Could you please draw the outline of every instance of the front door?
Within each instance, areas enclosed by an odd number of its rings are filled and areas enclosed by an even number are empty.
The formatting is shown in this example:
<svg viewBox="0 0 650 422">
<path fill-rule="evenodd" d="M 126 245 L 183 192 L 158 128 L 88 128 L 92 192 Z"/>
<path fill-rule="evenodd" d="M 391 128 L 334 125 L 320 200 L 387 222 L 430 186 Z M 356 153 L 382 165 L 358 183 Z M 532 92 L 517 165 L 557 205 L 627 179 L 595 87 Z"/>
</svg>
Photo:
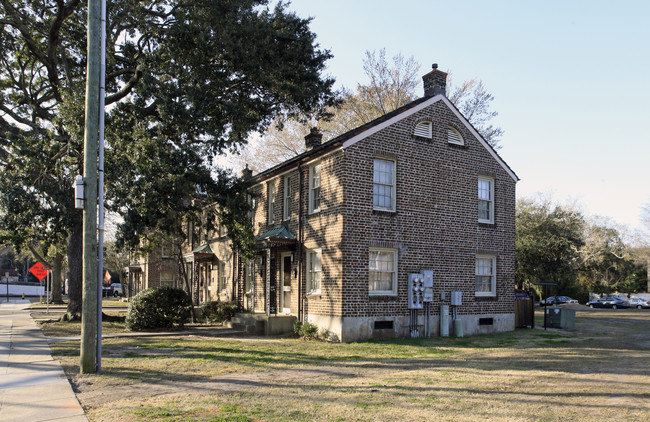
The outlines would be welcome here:
<svg viewBox="0 0 650 422">
<path fill-rule="evenodd" d="M 291 253 L 282 254 L 281 273 L 281 305 L 282 313 L 289 314 L 291 313 L 291 299 L 292 295 L 291 278 Z"/>
</svg>

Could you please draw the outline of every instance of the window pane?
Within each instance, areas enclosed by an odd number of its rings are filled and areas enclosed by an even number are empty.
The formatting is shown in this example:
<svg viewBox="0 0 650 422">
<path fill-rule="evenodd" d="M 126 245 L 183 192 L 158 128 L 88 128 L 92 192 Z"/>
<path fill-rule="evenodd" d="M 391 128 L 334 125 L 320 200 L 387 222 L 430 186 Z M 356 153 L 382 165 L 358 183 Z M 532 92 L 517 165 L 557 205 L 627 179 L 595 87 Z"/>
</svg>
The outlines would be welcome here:
<svg viewBox="0 0 650 422">
<path fill-rule="evenodd" d="M 490 219 L 490 205 L 489 201 L 487 201 L 479 200 L 478 205 L 478 215 L 479 219 L 488 220 Z"/>
<path fill-rule="evenodd" d="M 491 277 L 477 276 L 476 279 L 476 292 L 491 292 Z"/>
<path fill-rule="evenodd" d="M 478 197 L 479 199 L 488 201 L 491 199 L 490 196 L 491 191 L 490 186 L 490 181 L 485 179 L 479 179 L 478 182 Z"/>
<path fill-rule="evenodd" d="M 392 208 L 392 199 L 394 182 L 393 177 L 393 170 L 394 162 L 388 160 L 374 159 L 373 180 L 373 206 L 380 208 Z"/>
<path fill-rule="evenodd" d="M 395 252 L 389 251 L 370 251 L 369 256 L 369 291 L 394 291 L 395 267 L 395 261 L 394 263 Z"/>
</svg>

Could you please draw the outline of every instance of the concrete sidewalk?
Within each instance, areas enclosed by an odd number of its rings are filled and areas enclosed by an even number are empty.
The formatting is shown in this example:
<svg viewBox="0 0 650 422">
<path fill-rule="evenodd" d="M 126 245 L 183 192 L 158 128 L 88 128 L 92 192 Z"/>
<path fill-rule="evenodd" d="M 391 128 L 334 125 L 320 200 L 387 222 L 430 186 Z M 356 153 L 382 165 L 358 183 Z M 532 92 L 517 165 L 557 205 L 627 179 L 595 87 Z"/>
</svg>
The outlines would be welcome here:
<svg viewBox="0 0 650 422">
<path fill-rule="evenodd" d="M 53 359 L 47 341 L 32 319 L 27 309 L 29 301 L 16 300 L 12 303 L 0 302 L 0 421 L 87 421 L 85 414 L 76 397 L 58 361 Z"/>
</svg>

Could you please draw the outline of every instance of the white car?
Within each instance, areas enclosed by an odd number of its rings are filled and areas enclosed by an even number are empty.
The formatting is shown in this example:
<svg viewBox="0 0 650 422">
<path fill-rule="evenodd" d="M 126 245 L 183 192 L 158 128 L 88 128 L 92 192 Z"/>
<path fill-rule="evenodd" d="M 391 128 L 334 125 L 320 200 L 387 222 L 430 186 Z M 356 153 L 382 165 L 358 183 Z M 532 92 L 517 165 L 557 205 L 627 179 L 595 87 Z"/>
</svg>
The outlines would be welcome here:
<svg viewBox="0 0 650 422">
<path fill-rule="evenodd" d="M 630 307 L 631 307 L 639 309 L 646 308 L 650 308 L 650 302 L 647 300 L 642 298 L 634 297 L 629 299 Z"/>
</svg>

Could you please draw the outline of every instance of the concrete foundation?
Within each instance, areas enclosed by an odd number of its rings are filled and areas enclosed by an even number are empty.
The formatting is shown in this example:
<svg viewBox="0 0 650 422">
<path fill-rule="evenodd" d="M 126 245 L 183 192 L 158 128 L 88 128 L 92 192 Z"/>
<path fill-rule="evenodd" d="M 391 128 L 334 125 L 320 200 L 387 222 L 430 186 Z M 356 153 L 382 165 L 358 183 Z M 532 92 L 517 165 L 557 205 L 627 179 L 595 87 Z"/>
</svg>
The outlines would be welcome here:
<svg viewBox="0 0 650 422">
<path fill-rule="evenodd" d="M 359 317 L 336 317 L 317 315 L 308 315 L 307 321 L 318 326 L 321 332 L 326 331 L 332 341 L 348 342 L 364 340 L 374 338 L 409 337 L 409 316 Z M 459 315 L 462 324 L 462 329 L 465 336 L 500 332 L 513 331 L 515 327 L 514 313 L 507 314 Z M 432 337 L 440 336 L 439 316 L 430 316 L 430 332 Z M 418 319 L 419 336 L 424 337 L 425 333 L 424 316 L 420 315 Z M 454 336 L 453 323 L 450 317 L 449 333 Z"/>
</svg>

